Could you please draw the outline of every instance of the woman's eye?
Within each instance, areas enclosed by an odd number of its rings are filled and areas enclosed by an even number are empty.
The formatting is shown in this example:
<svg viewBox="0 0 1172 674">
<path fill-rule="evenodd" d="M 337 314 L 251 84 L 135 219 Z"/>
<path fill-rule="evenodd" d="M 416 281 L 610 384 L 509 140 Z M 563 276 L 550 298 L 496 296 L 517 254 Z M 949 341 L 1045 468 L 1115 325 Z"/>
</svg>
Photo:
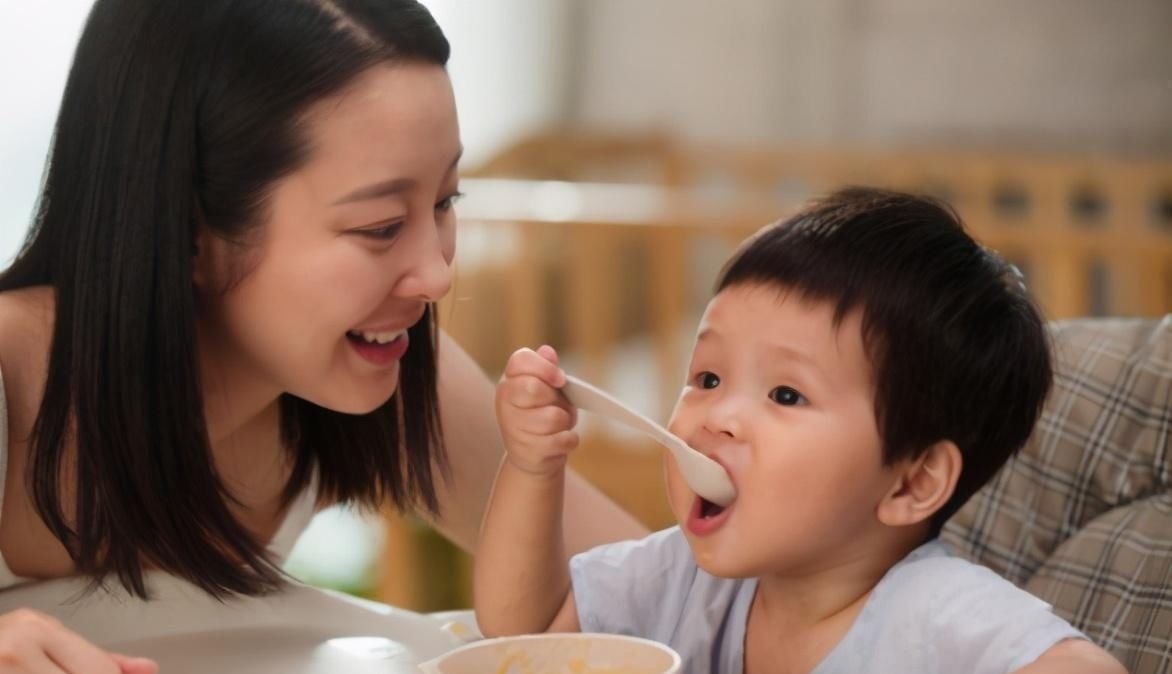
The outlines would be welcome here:
<svg viewBox="0 0 1172 674">
<path fill-rule="evenodd" d="M 795 406 L 805 404 L 807 401 L 802 394 L 790 387 L 786 386 L 780 386 L 775 388 L 770 392 L 769 396 L 772 401 L 780 405 L 789 406 Z"/>
<path fill-rule="evenodd" d="M 435 205 L 435 209 L 441 211 L 447 211 L 452 209 L 458 201 L 464 197 L 464 193 L 458 191 L 439 201 Z"/>
<path fill-rule="evenodd" d="M 696 384 L 703 389 L 713 389 L 720 385 L 720 380 L 718 376 L 711 372 L 704 371 L 698 374 L 695 378 Z"/>
<path fill-rule="evenodd" d="M 379 227 L 355 230 L 360 235 L 367 238 L 382 241 L 386 241 L 395 238 L 403 226 L 403 221 L 395 221 Z"/>
</svg>

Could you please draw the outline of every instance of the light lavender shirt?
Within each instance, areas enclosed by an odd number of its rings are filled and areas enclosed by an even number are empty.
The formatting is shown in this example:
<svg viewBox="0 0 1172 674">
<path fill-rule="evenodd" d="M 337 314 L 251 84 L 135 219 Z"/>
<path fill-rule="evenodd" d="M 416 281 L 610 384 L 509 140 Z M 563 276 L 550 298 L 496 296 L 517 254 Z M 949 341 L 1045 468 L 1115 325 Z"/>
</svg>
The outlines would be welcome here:
<svg viewBox="0 0 1172 674">
<path fill-rule="evenodd" d="M 989 570 L 952 555 L 943 543 L 932 540 L 913 551 L 879 581 L 850 630 L 811 674 L 848 674 L 873 673 L 936 674 L 940 672 L 964 672 L 972 674 L 1003 674 L 1024 667 L 1061 640 L 1086 637 L 1052 612 L 1050 606 Z M 571 576 L 582 631 L 615 633 L 648 638 L 669 645 L 682 655 L 684 674 L 742 674 L 746 623 L 756 586 L 756 580 L 716 578 L 699 569 L 678 526 L 640 540 L 601 546 L 571 559 Z"/>
</svg>

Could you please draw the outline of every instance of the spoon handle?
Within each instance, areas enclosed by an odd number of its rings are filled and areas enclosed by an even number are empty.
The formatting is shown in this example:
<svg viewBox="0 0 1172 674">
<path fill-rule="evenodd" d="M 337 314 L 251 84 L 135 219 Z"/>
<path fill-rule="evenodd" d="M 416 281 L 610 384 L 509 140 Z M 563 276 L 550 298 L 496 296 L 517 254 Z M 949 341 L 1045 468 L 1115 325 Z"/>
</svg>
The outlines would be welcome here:
<svg viewBox="0 0 1172 674">
<path fill-rule="evenodd" d="M 561 390 L 571 403 L 577 407 L 620 422 L 634 429 L 642 432 L 677 452 L 683 441 L 656 423 L 594 386 L 573 376 L 567 375 L 565 385 Z"/>
<path fill-rule="evenodd" d="M 567 375 L 567 382 L 561 391 L 573 405 L 627 425 L 646 434 L 666 447 L 674 456 L 685 480 L 696 493 L 719 505 L 727 505 L 735 498 L 736 490 L 724 468 L 715 461 L 694 449 L 685 442 L 653 421 L 633 410 L 608 394 L 581 380 Z"/>
</svg>

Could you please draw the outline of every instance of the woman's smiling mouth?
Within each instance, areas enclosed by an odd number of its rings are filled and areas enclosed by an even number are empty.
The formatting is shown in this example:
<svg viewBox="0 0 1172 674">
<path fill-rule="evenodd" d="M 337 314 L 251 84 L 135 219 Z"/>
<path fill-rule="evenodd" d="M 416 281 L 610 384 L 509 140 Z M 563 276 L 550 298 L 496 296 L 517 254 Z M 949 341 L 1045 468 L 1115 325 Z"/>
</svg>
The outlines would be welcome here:
<svg viewBox="0 0 1172 674">
<path fill-rule="evenodd" d="M 351 330 L 346 333 L 347 341 L 358 355 L 365 360 L 377 366 L 385 366 L 398 361 L 404 356 L 409 345 L 409 337 L 406 328 L 396 331 L 382 331 L 376 332 Z"/>
</svg>

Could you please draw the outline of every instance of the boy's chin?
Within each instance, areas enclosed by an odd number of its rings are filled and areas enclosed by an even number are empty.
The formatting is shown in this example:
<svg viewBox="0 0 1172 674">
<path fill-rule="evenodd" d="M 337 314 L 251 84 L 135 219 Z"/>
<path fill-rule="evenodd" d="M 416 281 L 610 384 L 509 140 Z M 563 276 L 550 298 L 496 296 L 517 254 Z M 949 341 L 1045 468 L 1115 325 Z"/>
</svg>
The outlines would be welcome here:
<svg viewBox="0 0 1172 674">
<path fill-rule="evenodd" d="M 754 578 L 760 575 L 759 571 L 748 564 L 745 560 L 737 559 L 727 550 L 708 550 L 698 549 L 694 544 L 692 548 L 693 556 L 699 568 L 713 577 L 732 579 L 743 579 Z"/>
</svg>

